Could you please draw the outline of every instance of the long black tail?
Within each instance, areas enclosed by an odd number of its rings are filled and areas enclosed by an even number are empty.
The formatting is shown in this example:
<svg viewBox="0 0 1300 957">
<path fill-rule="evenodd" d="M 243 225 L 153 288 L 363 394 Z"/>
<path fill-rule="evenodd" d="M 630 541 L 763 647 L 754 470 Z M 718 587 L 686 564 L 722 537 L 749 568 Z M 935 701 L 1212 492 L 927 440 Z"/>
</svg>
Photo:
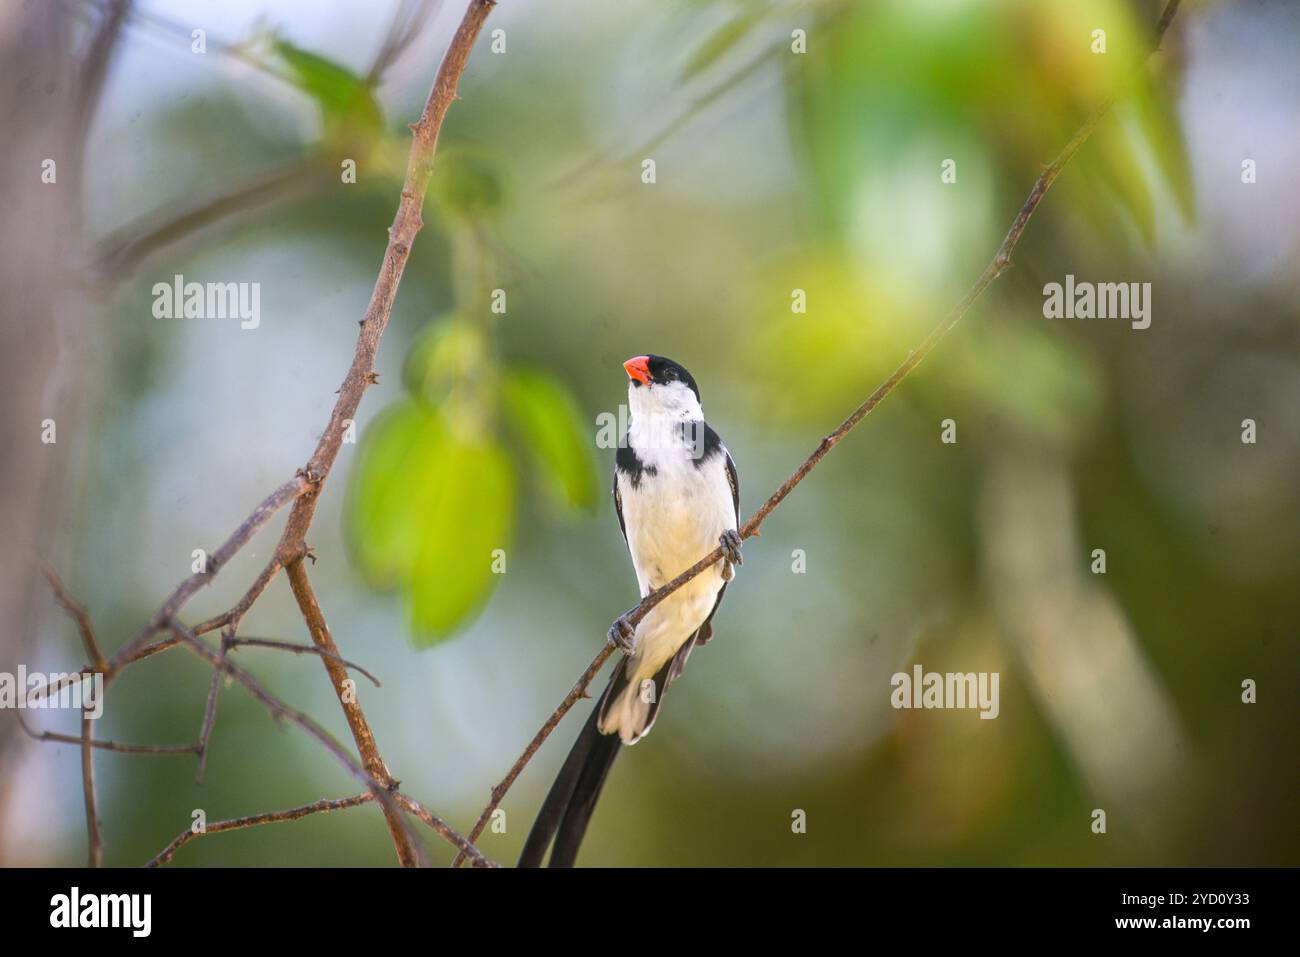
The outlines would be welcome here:
<svg viewBox="0 0 1300 957">
<path fill-rule="evenodd" d="M 572 867 L 575 860 L 598 796 L 622 744 L 617 734 L 602 735 L 597 726 L 604 695 L 597 702 L 547 796 L 527 839 L 518 863 L 518 867 L 540 867 L 554 836 L 554 844 L 549 863 L 549 867 Z"/>
</svg>

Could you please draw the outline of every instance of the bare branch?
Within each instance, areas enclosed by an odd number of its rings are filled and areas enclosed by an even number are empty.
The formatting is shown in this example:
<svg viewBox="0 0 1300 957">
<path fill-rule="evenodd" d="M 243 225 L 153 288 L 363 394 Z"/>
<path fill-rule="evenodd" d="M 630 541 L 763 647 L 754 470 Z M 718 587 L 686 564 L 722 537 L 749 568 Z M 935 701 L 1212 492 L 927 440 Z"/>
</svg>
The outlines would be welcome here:
<svg viewBox="0 0 1300 957">
<path fill-rule="evenodd" d="M 153 755 L 170 755 L 196 753 L 199 745 L 129 745 L 107 740 L 95 739 L 90 742 L 90 747 L 118 753 Z M 16 710 L 15 715 L 20 728 L 31 738 L 36 741 L 82 745 L 83 741 L 80 736 L 74 736 L 48 731 L 37 732 L 29 726 L 23 718 L 21 711 Z"/>
<path fill-rule="evenodd" d="M 1114 103 L 1108 99 L 1093 112 L 1059 154 L 1040 174 L 1012 225 L 992 259 L 963 298 L 907 357 L 887 379 L 833 431 L 825 437 L 814 451 L 745 523 L 739 531 L 744 539 L 756 536 L 763 521 L 843 438 L 886 398 L 902 380 L 922 361 L 969 310 L 986 289 L 1012 264 L 1011 256 L 1038 205 L 1061 171 L 1092 133 Z M 630 624 L 637 625 L 658 603 L 723 558 L 723 549 L 718 547 L 685 571 L 644 598 L 626 617 Z M 1170 0 L 1157 26 L 1155 49 L 1159 48 L 1161 40 L 1181 1 Z"/>
<path fill-rule="evenodd" d="M 189 828 L 182 832 L 162 851 L 147 863 L 146 867 L 154 868 L 167 863 L 182 846 L 199 837 L 226 831 L 252 827 L 264 824 L 296 820 L 314 814 L 354 807 L 374 800 L 374 793 L 368 792 L 343 799 L 327 799 L 284 811 L 271 812 L 207 824 L 199 833 Z"/>
<path fill-rule="evenodd" d="M 205 706 L 204 719 L 201 728 L 198 743 L 198 765 L 196 771 L 196 784 L 202 785 L 205 772 L 209 743 L 215 723 L 217 701 L 219 693 L 222 674 L 222 670 L 214 668 L 211 676 L 209 690 Z M 223 643 L 221 655 L 224 661 L 226 648 Z"/>
<path fill-rule="evenodd" d="M 353 419 L 366 388 L 374 381 L 374 364 L 381 338 L 389 321 L 396 295 L 416 235 L 423 226 L 422 211 L 442 123 L 457 94 L 457 88 L 476 38 L 496 0 L 471 0 L 447 50 L 420 118 L 411 125 L 413 139 L 399 205 L 390 229 L 387 249 L 361 326 L 353 360 L 338 392 L 339 396 L 318 445 L 303 472 L 313 477 L 313 488 L 295 502 L 275 553 L 287 570 L 292 587 L 315 644 L 333 655 L 323 659 L 368 772 L 383 782 L 392 782 L 356 696 L 344 694 L 345 670 L 335 659 L 338 654 L 302 565 L 307 532 L 312 522 L 320 490 L 339 453 L 348 422 Z M 412 850 L 405 838 L 404 822 L 386 803 L 384 809 L 400 862 L 407 867 L 414 863 Z"/>
<path fill-rule="evenodd" d="M 178 585 L 140 633 L 117 652 L 109 662 L 105 674 L 105 682 L 109 681 L 124 665 L 147 655 L 137 655 L 155 634 L 166 629 L 185 604 L 198 590 L 210 582 L 233 556 L 285 505 L 306 493 L 312 486 L 312 480 L 307 472 L 301 471 L 266 498 L 214 553 L 209 556 L 205 570 L 193 574 Z M 172 646 L 174 642 L 149 653 L 153 654 Z"/>
<path fill-rule="evenodd" d="M 596 656 L 577 682 L 530 742 L 502 780 L 492 789 L 490 802 L 484 809 L 470 833 L 469 841 L 477 842 L 492 815 L 517 777 L 563 718 L 579 699 L 586 696 L 586 689 L 614 650 L 613 644 L 606 644 Z M 462 852 L 456 856 L 451 866 L 459 867 L 467 856 Z"/>
<path fill-rule="evenodd" d="M 386 781 L 382 782 L 359 764 L 333 736 L 309 716 L 292 708 L 270 693 L 252 676 L 210 648 L 178 622 L 172 620 L 166 627 L 212 667 L 228 675 L 241 684 L 277 718 L 289 721 L 304 730 L 326 748 L 347 771 L 372 791 L 387 811 L 392 812 L 404 827 L 404 835 L 412 844 L 418 857 L 422 850 L 413 833 L 405 828 L 405 821 L 392 796 L 393 785 Z"/>
<path fill-rule="evenodd" d="M 328 655 L 323 660 L 366 770 L 387 788 L 396 788 L 396 783 L 383 760 L 365 714 L 339 655 L 313 590 L 304 563 L 297 561 L 287 567 L 289 581 L 315 646 Z M 406 867 L 416 866 L 415 849 L 407 838 L 402 816 L 394 809 L 390 812 L 386 806 L 385 815 L 401 864 Z"/>
<path fill-rule="evenodd" d="M 374 380 L 374 364 L 381 338 L 389 321 L 396 295 L 415 237 L 423 226 L 422 211 L 442 123 L 452 103 L 458 98 L 457 87 L 473 45 L 496 0 L 472 0 L 449 46 L 420 118 L 411 125 L 413 140 L 399 206 L 389 230 L 389 242 L 361 327 L 353 361 L 338 392 L 339 396 L 326 427 L 305 471 L 316 478 L 314 487 L 294 504 L 277 549 L 287 567 L 304 543 L 322 487 L 342 445 L 348 422 L 353 419 L 365 390 Z"/>
<path fill-rule="evenodd" d="M 284 567 L 279 555 L 274 555 L 239 601 L 229 610 L 204 622 L 192 629 L 197 636 L 225 627 L 234 632 L 238 630 L 243 618 L 275 577 Z"/>
<path fill-rule="evenodd" d="M 382 683 L 368 670 L 356 663 L 348 660 L 335 653 L 322 648 L 291 642 L 260 638 L 226 638 L 223 643 L 231 647 L 241 647 L 245 646 L 271 648 L 298 654 L 312 654 L 333 660 L 344 667 L 362 674 L 377 688 L 382 687 Z"/>
<path fill-rule="evenodd" d="M 960 320 L 982 294 L 1012 264 L 1011 257 L 1029 221 L 1046 192 L 1114 104 L 1109 99 L 1096 108 L 1054 160 L 1043 169 L 998 249 L 964 297 L 905 359 L 886 380 L 834 430 L 826 436 L 792 475 L 778 488 L 738 530 L 743 540 L 757 536 L 762 522 L 854 427 L 882 402 Z M 491 800 L 471 832 L 471 840 L 475 840 L 513 782 L 565 714 L 585 691 L 614 648 L 609 644 L 598 653 L 579 680 L 492 793 Z M 661 601 L 723 558 L 723 549 L 719 546 L 676 577 L 648 595 L 623 617 L 635 626 Z M 1157 50 L 1182 0 L 1169 0 L 1156 27 L 1153 51 Z M 458 856 L 452 866 L 458 866 L 462 859 Z"/>
<path fill-rule="evenodd" d="M 74 619 L 80 633 L 84 648 L 94 670 L 102 674 L 107 671 L 108 664 L 97 642 L 89 616 L 85 608 L 72 598 L 60 578 L 49 565 L 42 563 L 41 568 L 53 591 L 56 602 Z"/>
<path fill-rule="evenodd" d="M 92 718 L 83 710 L 81 738 L 81 764 L 85 810 L 88 838 L 88 867 L 97 868 L 102 865 L 102 837 L 97 812 L 94 784 L 92 734 Z"/>
<path fill-rule="evenodd" d="M 471 858 L 475 866 L 495 868 L 499 866 L 483 855 L 471 842 L 460 835 L 436 815 L 426 809 L 416 801 L 399 792 L 394 795 L 398 804 L 432 828 L 454 845 L 459 847 L 458 860 L 465 856 Z"/>
</svg>

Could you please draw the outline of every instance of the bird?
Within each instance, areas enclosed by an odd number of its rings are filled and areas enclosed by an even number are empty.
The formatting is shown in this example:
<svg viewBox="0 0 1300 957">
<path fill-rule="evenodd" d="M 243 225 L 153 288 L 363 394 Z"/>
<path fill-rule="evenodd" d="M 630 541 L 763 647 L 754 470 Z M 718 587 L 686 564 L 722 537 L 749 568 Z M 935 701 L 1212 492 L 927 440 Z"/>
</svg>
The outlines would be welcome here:
<svg viewBox="0 0 1300 957">
<path fill-rule="evenodd" d="M 742 558 L 739 530 L 739 483 L 735 463 L 720 436 L 705 422 L 697 382 L 681 364 L 661 356 L 646 353 L 623 362 L 628 378 L 628 425 L 616 452 L 612 494 L 621 532 L 629 551 L 642 599 L 722 545 L 723 558 L 655 605 L 635 626 L 624 613 L 610 627 L 607 638 L 624 652 L 546 797 L 523 847 L 519 867 L 540 867 L 550 846 L 549 867 L 573 867 L 600 791 L 621 748 L 639 742 L 652 728 L 668 686 L 681 675 L 690 653 L 712 637 L 712 620 Z"/>
</svg>

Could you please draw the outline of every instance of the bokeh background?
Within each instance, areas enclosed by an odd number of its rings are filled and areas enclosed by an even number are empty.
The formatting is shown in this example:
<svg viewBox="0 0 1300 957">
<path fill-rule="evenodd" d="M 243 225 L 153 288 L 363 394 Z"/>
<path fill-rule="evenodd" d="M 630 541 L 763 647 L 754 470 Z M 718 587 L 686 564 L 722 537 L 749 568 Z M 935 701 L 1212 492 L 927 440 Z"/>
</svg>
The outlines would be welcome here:
<svg viewBox="0 0 1300 957">
<path fill-rule="evenodd" d="M 700 380 L 706 412 L 738 460 L 747 515 L 956 303 L 996 248 L 1035 177 L 1098 101 L 1126 96 L 1043 202 L 1008 271 L 934 354 L 770 517 L 652 735 L 618 761 L 580 858 L 588 865 L 1295 865 L 1297 636 L 1300 632 L 1300 73 L 1300 8 L 1289 2 L 1185 2 L 1150 73 L 1136 73 L 1159 8 L 1137 0 L 757 0 L 503 3 L 490 16 L 444 130 L 429 204 L 357 428 L 326 488 L 311 536 L 316 587 L 340 650 L 383 680 L 359 691 L 386 760 L 407 791 L 466 832 L 498 780 L 637 596 L 608 495 L 613 452 L 597 447 L 598 417 L 624 402 L 623 358 L 650 350 L 682 361 Z M 132 5 L 83 143 L 56 122 L 105 0 L 3 4 L 0 75 L 12 124 L 5 160 L 6 520 L 34 542 L 6 536 L 4 670 L 78 668 L 77 633 L 29 567 L 33 550 L 58 568 L 111 651 L 133 634 L 177 582 L 312 451 L 351 355 L 396 201 L 408 136 L 462 4 L 144 1 Z M 107 864 L 142 864 L 205 810 L 210 821 L 355 793 L 354 782 L 317 746 L 234 688 L 223 689 L 204 785 L 190 757 L 95 756 Z M 30 741 L 0 712 L 0 863 L 74 865 L 86 856 L 78 748 Z M 192 842 L 173 865 L 394 864 L 380 813 L 362 808 Z M 197 737 L 210 675 L 195 657 L 178 650 L 133 667 L 111 689 L 101 737 L 183 744 Z M 999 671 L 1001 715 L 891 709 L 889 677 L 919 662 L 929 671 Z M 152 318 L 152 287 L 179 272 L 189 280 L 261 283 L 261 324 Z M 1152 324 L 1042 318 L 1043 285 L 1078 280 L 1153 283 Z M 348 741 L 334 694 L 317 660 L 248 648 L 236 655 L 274 690 Z M 507 831 L 483 836 L 484 853 L 511 863 L 587 705 L 569 716 L 505 800 Z M 230 606 L 270 555 L 282 517 L 188 606 L 191 623 Z M 282 577 L 244 622 L 243 635 L 308 640 Z M 71 152 L 55 187 L 35 182 L 54 129 Z M 40 444 L 38 421 L 57 408 L 58 444 Z M 44 713 L 34 723 L 76 734 L 73 716 Z M 505 549 L 506 574 L 490 574 L 490 547 Z M 191 29 L 206 30 L 207 54 L 191 53 Z M 1242 704 L 1242 680 L 1258 682 L 1258 704 Z M 957 422 L 957 443 L 940 443 L 941 420 Z M 1107 810 L 1107 834 L 1092 833 L 1092 809 Z M 506 314 L 491 311 L 492 289 L 506 289 Z"/>
</svg>

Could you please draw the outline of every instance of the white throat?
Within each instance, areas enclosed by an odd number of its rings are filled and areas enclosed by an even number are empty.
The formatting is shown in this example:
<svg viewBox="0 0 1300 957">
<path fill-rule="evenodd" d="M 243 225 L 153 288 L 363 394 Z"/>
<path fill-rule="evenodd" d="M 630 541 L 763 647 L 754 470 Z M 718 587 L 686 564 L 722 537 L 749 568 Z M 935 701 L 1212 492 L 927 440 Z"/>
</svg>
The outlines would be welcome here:
<svg viewBox="0 0 1300 957">
<path fill-rule="evenodd" d="M 649 454 L 651 461 L 658 458 L 655 452 L 665 452 L 679 456 L 683 450 L 697 458 L 702 454 L 704 438 L 704 424 L 702 406 L 692 390 L 682 382 L 676 381 L 665 384 L 638 385 L 629 382 L 629 409 L 631 416 L 628 431 L 628 443 L 644 461 Z"/>
</svg>

